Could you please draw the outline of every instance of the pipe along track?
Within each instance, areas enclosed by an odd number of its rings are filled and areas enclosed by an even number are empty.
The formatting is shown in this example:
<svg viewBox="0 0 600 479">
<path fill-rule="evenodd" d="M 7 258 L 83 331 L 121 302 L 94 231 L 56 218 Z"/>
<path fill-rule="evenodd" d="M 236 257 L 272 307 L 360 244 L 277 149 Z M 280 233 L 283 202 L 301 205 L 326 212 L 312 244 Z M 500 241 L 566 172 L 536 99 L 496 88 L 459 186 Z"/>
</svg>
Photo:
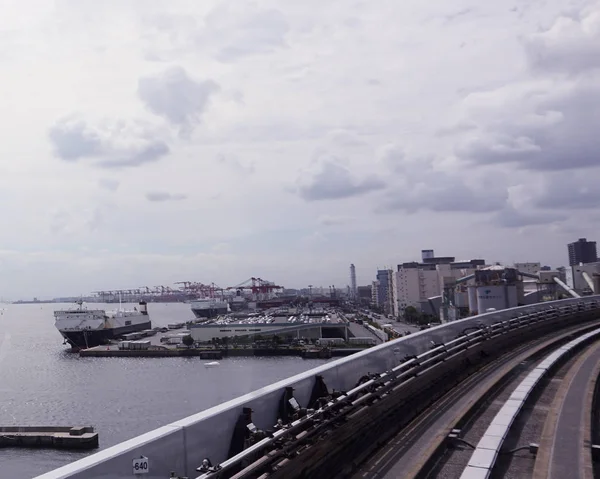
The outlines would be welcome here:
<svg viewBox="0 0 600 479">
<path fill-rule="evenodd" d="M 517 346 L 555 332 L 562 327 L 592 320 L 598 315 L 597 311 L 568 307 L 561 307 L 519 316 L 471 331 L 415 357 L 407 358 L 400 364 L 389 371 L 363 378 L 354 389 L 334 396 L 324 396 L 316 408 L 298 411 L 292 422 L 278 424 L 275 431 L 254 431 L 250 416 L 245 420 L 254 437 L 253 444 L 217 466 L 198 468 L 203 473 L 198 479 L 230 478 L 293 479 L 323 477 L 350 478 L 362 463 L 420 415 L 468 378 L 479 373 L 485 367 L 511 351 Z"/>
</svg>

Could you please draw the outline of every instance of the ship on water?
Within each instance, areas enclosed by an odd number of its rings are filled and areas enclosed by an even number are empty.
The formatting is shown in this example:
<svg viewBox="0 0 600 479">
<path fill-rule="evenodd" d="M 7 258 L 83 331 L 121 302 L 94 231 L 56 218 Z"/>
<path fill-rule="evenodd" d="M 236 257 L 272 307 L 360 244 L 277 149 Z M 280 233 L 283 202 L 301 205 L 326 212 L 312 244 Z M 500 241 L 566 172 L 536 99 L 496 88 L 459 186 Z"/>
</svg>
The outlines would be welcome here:
<svg viewBox="0 0 600 479">
<path fill-rule="evenodd" d="M 190 302 L 191 309 L 196 318 L 205 319 L 213 318 L 219 315 L 227 314 L 230 311 L 229 308 L 228 302 L 224 300 L 216 298 L 202 298 Z"/>
<path fill-rule="evenodd" d="M 99 309 L 88 309 L 83 305 L 83 301 L 79 301 L 76 308 L 54 311 L 55 326 L 64 338 L 65 342 L 75 348 L 89 348 L 108 343 L 111 339 L 116 338 L 128 333 L 143 331 L 152 328 L 151 321 L 147 311 L 147 305 L 145 301 L 141 301 L 133 310 L 127 310 L 120 308 L 115 311 L 107 311 Z"/>
</svg>

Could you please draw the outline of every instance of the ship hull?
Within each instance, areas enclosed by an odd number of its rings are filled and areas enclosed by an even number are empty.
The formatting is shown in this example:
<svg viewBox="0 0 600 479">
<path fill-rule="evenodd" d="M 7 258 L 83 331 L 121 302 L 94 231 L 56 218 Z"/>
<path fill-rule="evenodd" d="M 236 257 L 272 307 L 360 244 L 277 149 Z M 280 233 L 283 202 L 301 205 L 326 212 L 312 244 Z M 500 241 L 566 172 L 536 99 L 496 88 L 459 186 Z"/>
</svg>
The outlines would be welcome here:
<svg viewBox="0 0 600 479">
<path fill-rule="evenodd" d="M 213 318 L 219 315 L 227 314 L 228 311 L 226 307 L 224 308 L 202 308 L 200 309 L 192 308 L 192 311 L 196 318 Z"/>
<path fill-rule="evenodd" d="M 151 329 L 152 325 L 150 319 L 146 322 L 116 328 L 112 328 L 84 331 L 60 331 L 61 334 L 70 345 L 75 348 L 84 349 L 106 344 L 111 340 L 119 337 L 125 334 Z"/>
</svg>

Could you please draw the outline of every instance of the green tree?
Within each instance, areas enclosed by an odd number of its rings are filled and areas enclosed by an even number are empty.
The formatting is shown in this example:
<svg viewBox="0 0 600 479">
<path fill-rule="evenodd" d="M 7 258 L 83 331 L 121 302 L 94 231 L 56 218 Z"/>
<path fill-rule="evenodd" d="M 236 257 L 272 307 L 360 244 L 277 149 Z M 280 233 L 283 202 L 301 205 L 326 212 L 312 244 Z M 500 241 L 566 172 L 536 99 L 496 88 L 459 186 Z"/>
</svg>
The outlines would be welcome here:
<svg viewBox="0 0 600 479">
<path fill-rule="evenodd" d="M 192 336 L 191 335 L 187 335 L 182 338 L 182 343 L 189 348 L 190 347 L 194 344 L 194 340 Z"/>
<path fill-rule="evenodd" d="M 414 306 L 407 306 L 404 311 L 404 317 L 407 322 L 418 322 L 419 318 L 420 318 L 420 314 Z"/>
</svg>

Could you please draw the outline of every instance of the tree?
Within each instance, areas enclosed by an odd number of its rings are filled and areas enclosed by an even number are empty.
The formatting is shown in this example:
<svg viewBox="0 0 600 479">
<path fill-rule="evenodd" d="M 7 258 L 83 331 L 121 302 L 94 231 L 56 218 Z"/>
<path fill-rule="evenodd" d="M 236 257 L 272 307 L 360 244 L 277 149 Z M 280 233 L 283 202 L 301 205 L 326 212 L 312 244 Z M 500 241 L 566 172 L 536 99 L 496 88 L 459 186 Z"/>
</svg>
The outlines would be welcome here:
<svg viewBox="0 0 600 479">
<path fill-rule="evenodd" d="M 420 316 L 420 314 L 414 306 L 407 306 L 404 311 L 404 317 L 407 322 L 417 322 Z"/>
<path fill-rule="evenodd" d="M 191 335 L 187 335 L 182 338 L 182 343 L 189 348 L 190 347 L 194 344 L 194 340 L 192 336 Z"/>
</svg>

